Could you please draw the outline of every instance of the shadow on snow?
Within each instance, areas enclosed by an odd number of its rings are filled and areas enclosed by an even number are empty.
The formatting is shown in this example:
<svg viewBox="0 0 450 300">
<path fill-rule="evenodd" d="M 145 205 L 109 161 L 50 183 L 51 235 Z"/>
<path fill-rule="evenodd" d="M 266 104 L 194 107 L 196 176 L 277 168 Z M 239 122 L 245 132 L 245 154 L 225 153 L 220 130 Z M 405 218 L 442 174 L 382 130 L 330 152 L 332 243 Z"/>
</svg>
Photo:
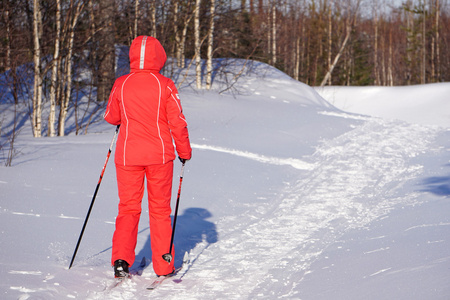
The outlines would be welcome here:
<svg viewBox="0 0 450 300">
<path fill-rule="evenodd" d="M 203 208 L 187 208 L 182 215 L 178 215 L 176 224 L 174 241 L 175 255 L 175 267 L 181 266 L 183 258 L 185 252 L 189 252 L 195 248 L 198 244 L 203 242 L 206 243 L 205 248 L 218 241 L 218 236 L 215 224 L 206 220 L 212 216 L 212 215 L 209 211 Z M 152 253 L 150 243 L 149 226 L 138 233 L 140 234 L 146 234 L 148 237 L 143 247 L 136 255 L 135 263 L 132 268 L 136 268 L 144 256 L 149 259 L 152 257 Z"/>
</svg>

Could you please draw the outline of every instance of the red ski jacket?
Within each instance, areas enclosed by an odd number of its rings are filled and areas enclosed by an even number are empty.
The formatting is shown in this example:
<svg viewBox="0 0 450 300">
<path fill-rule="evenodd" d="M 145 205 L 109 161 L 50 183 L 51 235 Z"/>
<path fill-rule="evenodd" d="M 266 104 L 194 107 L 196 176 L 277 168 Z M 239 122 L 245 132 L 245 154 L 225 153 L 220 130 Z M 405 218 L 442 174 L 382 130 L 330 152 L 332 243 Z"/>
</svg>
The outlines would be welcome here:
<svg viewBox="0 0 450 300">
<path fill-rule="evenodd" d="M 176 150 L 180 158 L 191 159 L 191 151 L 187 127 L 187 123 L 183 114 L 178 92 L 172 80 L 163 76 L 159 73 L 166 61 L 166 54 L 162 46 L 157 39 L 149 36 L 139 36 L 132 43 L 129 54 L 130 60 L 130 73 L 118 78 L 115 82 L 110 95 L 104 118 L 108 123 L 115 125 L 121 125 L 116 147 L 115 158 L 115 164 L 133 166 L 141 166 L 167 163 L 175 158 L 174 146 L 173 141 L 175 142 Z"/>
</svg>

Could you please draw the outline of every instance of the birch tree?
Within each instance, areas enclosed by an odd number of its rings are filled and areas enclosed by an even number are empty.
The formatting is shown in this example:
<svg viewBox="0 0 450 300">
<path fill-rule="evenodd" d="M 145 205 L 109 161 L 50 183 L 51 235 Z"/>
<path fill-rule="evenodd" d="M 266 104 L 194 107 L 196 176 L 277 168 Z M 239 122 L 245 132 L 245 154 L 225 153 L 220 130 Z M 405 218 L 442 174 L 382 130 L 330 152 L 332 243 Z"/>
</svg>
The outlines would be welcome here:
<svg viewBox="0 0 450 300">
<path fill-rule="evenodd" d="M 436 81 L 440 82 L 441 78 L 441 67 L 440 48 L 440 32 L 439 34 L 440 26 L 440 0 L 435 0 L 435 42 L 436 62 Z"/>
<path fill-rule="evenodd" d="M 11 69 L 11 47 L 12 35 L 11 16 L 10 18 L 11 13 L 11 9 L 9 1 L 4 1 L 4 6 L 5 4 L 4 11 L 4 20 L 6 27 L 6 54 L 5 71 L 7 71 Z"/>
<path fill-rule="evenodd" d="M 97 54 L 98 65 L 97 80 L 97 101 L 102 102 L 107 101 L 114 82 L 115 76 L 115 41 L 114 18 L 115 18 L 114 11 L 114 0 L 100 0 L 99 3 L 100 12 L 99 16 L 100 22 L 100 29 L 97 38 L 98 47 Z"/>
<path fill-rule="evenodd" d="M 411 0 L 408 0 L 404 6 L 404 8 L 406 16 L 406 29 L 407 33 L 406 46 L 406 67 L 405 74 L 407 85 L 411 85 L 412 75 L 412 65 L 413 61 L 412 54 L 414 50 L 413 42 L 414 30 L 414 23 L 413 13 L 411 9 L 412 4 Z"/>
<path fill-rule="evenodd" d="M 50 91 L 50 109 L 48 121 L 48 136 L 52 137 L 56 135 L 55 127 L 56 113 L 56 98 L 57 82 L 58 84 L 57 78 L 60 59 L 60 49 L 61 27 L 61 0 L 56 0 L 56 32 L 53 57 L 52 66 L 51 84 Z"/>
<path fill-rule="evenodd" d="M 332 64 L 331 65 L 325 76 L 320 85 L 321 87 L 325 86 L 326 83 L 329 79 L 343 52 L 347 44 L 351 34 L 351 29 L 350 25 L 347 25 L 346 28 L 346 35 L 338 53 L 335 57 Z"/>
<path fill-rule="evenodd" d="M 192 12 L 191 7 L 191 2 L 190 0 L 186 6 L 185 10 L 181 15 L 185 16 L 184 17 L 183 22 L 183 27 L 180 40 L 179 46 L 177 49 L 177 56 L 179 65 L 177 65 L 181 68 L 184 68 L 185 66 L 186 45 L 187 33 L 189 25 L 191 21 L 195 14 L 195 8 Z"/>
<path fill-rule="evenodd" d="M 272 1 L 271 4 L 271 15 L 272 13 L 271 25 L 272 39 L 271 37 L 272 46 L 271 44 L 272 50 L 272 56 L 271 61 L 272 59 L 272 65 L 276 65 L 277 61 L 277 26 L 276 13 L 277 15 L 275 1 Z"/>
<path fill-rule="evenodd" d="M 181 57 L 181 41 L 180 32 L 178 28 L 178 25 L 179 5 L 178 1 L 175 1 L 173 6 L 174 12 L 174 18 L 173 27 L 174 31 L 175 47 L 175 54 L 178 68 L 179 67 L 181 66 L 181 61 L 180 63 Z"/>
<path fill-rule="evenodd" d="M 175 1 L 174 6 L 174 23 L 173 25 L 174 29 L 176 54 L 177 62 L 177 66 L 181 68 L 185 68 L 185 53 L 187 33 L 188 27 L 190 22 L 194 15 L 194 13 L 191 9 L 191 2 L 186 3 L 180 7 L 179 1 Z M 179 26 L 182 25 L 182 29 L 180 33 Z M 179 18 L 179 16 L 183 16 L 183 18 Z"/>
<path fill-rule="evenodd" d="M 208 35 L 208 39 L 207 60 L 207 68 L 206 83 L 206 87 L 209 91 L 211 89 L 212 81 L 212 68 L 213 49 L 214 33 L 214 29 L 215 7 L 215 0 L 211 0 L 210 9 L 210 21 Z"/>
<path fill-rule="evenodd" d="M 427 19 L 427 11 L 424 2 L 420 1 L 420 8 L 422 16 L 422 54 L 421 75 L 421 83 L 424 84 L 426 83 L 426 75 L 427 55 L 427 39 L 426 41 L 427 33 L 426 21 Z"/>
<path fill-rule="evenodd" d="M 379 62 L 378 61 L 378 32 L 379 28 L 378 15 L 378 9 L 376 6 L 376 2 L 374 2 L 374 18 L 373 22 L 374 30 L 374 65 L 375 81 L 375 85 L 380 85 Z"/>
<path fill-rule="evenodd" d="M 16 57 L 13 62 L 13 56 L 18 57 L 13 54 L 13 32 L 14 28 L 13 24 L 14 18 L 14 11 L 18 9 L 12 5 L 11 0 L 6 0 L 8 1 L 3 1 L 3 17 L 4 23 L 6 30 L 4 38 L 5 44 L 5 56 L 4 71 L 10 71 L 9 73 L 12 78 L 12 86 L 11 84 L 13 99 L 14 97 L 14 103 L 18 105 L 19 99 L 18 91 L 19 87 L 17 72 L 16 67 L 17 64 Z M 0 65 L 2 64 L 0 61 Z"/>
<path fill-rule="evenodd" d="M 328 8 L 328 51 L 327 55 L 328 69 L 331 69 L 331 65 L 332 49 L 332 11 L 331 4 Z M 332 82 L 331 73 L 328 79 L 328 83 L 330 86 Z"/>
<path fill-rule="evenodd" d="M 40 4 L 39 0 L 33 0 L 33 37 L 34 51 L 33 55 L 34 67 L 34 82 L 33 105 L 33 114 L 32 119 L 33 133 L 34 137 L 41 137 L 41 127 L 42 93 L 42 79 L 40 69 L 41 67 L 40 62 L 41 58 L 40 37 L 42 30 L 42 24 L 40 8 Z"/>
<path fill-rule="evenodd" d="M 151 28 L 150 35 L 153 37 L 157 38 L 157 34 L 156 19 L 156 0 L 152 0 L 154 1 L 151 1 L 150 9 L 151 21 L 152 26 Z"/>
<path fill-rule="evenodd" d="M 326 74 L 320 85 L 321 87 L 325 86 L 326 83 L 329 79 L 341 56 L 349 40 L 351 34 L 352 28 L 356 20 L 357 15 L 358 13 L 361 0 L 357 0 L 353 12 L 351 12 L 350 2 L 349 4 L 348 11 L 349 15 L 346 21 L 346 35 L 343 42 L 342 43 L 340 49 L 333 62 Z"/>
<path fill-rule="evenodd" d="M 388 58 L 388 65 L 387 78 L 388 86 L 392 86 L 394 85 L 393 70 L 393 43 L 392 28 L 390 25 L 389 30 L 389 48 L 388 53 L 389 51 Z"/>
<path fill-rule="evenodd" d="M 61 101 L 59 119 L 59 129 L 58 127 L 59 136 L 65 136 L 65 123 L 68 110 L 69 106 L 69 102 L 71 97 L 72 83 L 72 73 L 73 69 L 72 62 L 73 52 L 73 48 L 75 33 L 75 28 L 77 24 L 80 15 L 83 9 L 84 5 L 84 1 L 79 1 L 74 11 L 72 19 L 70 25 L 69 29 L 68 52 L 65 58 L 65 74 L 66 82 L 64 99 Z M 71 2 L 70 11 L 74 10 L 73 9 L 73 0 Z"/>
<path fill-rule="evenodd" d="M 196 0 L 195 9 L 195 20 L 194 18 L 195 24 L 194 32 L 195 38 L 195 50 L 196 72 L 196 84 L 198 89 L 201 89 L 201 55 L 200 51 L 201 51 L 200 30 L 200 10 L 201 0 Z"/>
<path fill-rule="evenodd" d="M 139 12 L 139 0 L 135 0 L 135 10 L 134 27 L 134 37 L 135 39 L 138 35 L 138 28 Z"/>
</svg>

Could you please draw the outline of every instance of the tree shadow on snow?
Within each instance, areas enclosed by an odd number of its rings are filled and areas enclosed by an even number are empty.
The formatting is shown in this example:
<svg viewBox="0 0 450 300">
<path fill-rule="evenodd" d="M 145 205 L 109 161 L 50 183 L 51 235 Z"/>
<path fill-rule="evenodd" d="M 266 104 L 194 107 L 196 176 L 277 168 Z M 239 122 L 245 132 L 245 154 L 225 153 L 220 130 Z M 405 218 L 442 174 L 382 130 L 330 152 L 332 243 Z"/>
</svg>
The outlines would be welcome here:
<svg viewBox="0 0 450 300">
<path fill-rule="evenodd" d="M 176 224 L 174 241 L 175 253 L 175 262 L 174 260 L 175 267 L 181 266 L 183 258 L 185 252 L 189 252 L 193 249 L 200 243 L 204 242 L 205 244 L 204 248 L 218 241 L 218 236 L 215 224 L 206 220 L 213 215 L 207 210 L 203 208 L 189 208 L 184 211 L 182 215 L 178 215 Z M 136 255 L 135 263 L 131 269 L 136 269 L 143 257 L 151 260 L 152 254 L 150 243 L 149 227 L 138 232 L 148 235 L 147 240 L 141 250 Z"/>
<path fill-rule="evenodd" d="M 436 195 L 442 196 L 446 196 L 450 195 L 450 176 L 443 176 L 441 177 L 433 177 L 427 178 L 422 182 L 425 186 L 424 190 L 422 191 L 430 192 Z"/>
<path fill-rule="evenodd" d="M 446 176 L 437 176 L 433 177 L 425 178 L 422 183 L 425 187 L 422 191 L 424 191 L 432 193 L 436 195 L 442 196 L 446 196 L 450 195 L 450 175 Z M 450 164 L 446 164 L 445 167 L 450 167 Z"/>
</svg>

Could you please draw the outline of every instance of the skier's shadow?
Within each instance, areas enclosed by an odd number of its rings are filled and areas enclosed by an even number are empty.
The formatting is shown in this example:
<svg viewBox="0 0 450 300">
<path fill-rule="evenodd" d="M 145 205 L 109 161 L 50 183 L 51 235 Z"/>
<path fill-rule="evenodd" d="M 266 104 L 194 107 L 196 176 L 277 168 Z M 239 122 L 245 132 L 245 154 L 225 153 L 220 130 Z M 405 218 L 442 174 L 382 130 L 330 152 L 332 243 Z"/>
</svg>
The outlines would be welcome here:
<svg viewBox="0 0 450 300">
<path fill-rule="evenodd" d="M 175 267 L 181 266 L 183 258 L 185 252 L 189 252 L 196 247 L 197 244 L 204 242 L 205 244 L 204 249 L 210 244 L 216 243 L 218 240 L 218 236 L 215 224 L 206 220 L 213 215 L 207 210 L 203 208 L 189 208 L 184 211 L 182 215 L 178 215 L 176 224 L 174 241 L 175 253 L 175 262 L 174 260 Z M 133 268 L 139 264 L 143 257 L 150 259 L 152 256 L 150 241 L 149 229 L 141 230 L 140 234 L 146 234 L 148 237 L 142 249 L 136 255 L 136 259 Z"/>
</svg>

